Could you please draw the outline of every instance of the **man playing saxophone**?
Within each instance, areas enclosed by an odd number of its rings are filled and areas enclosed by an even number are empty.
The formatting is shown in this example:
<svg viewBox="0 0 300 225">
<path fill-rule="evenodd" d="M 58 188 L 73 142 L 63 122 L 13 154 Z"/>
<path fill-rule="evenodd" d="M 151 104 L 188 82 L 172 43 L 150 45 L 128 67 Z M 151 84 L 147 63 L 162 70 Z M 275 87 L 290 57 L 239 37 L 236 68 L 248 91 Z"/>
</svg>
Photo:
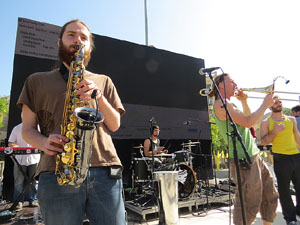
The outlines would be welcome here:
<svg viewBox="0 0 300 225">
<path fill-rule="evenodd" d="M 41 159 L 36 172 L 39 182 L 38 197 L 43 219 L 46 225 L 81 225 L 86 214 L 91 224 L 120 225 L 125 224 L 125 211 L 122 196 L 121 163 L 118 157 L 109 132 L 116 132 L 120 125 L 120 117 L 125 111 L 112 80 L 107 75 L 100 75 L 85 71 L 85 78 L 76 85 L 76 95 L 86 103 L 88 107 L 99 110 L 105 118 L 104 122 L 98 124 L 92 138 L 92 153 L 89 163 L 89 169 L 87 177 L 79 187 L 68 185 L 59 185 L 55 173 L 57 156 L 63 152 L 63 146 L 70 140 L 65 136 L 61 135 L 61 126 L 64 109 L 64 100 L 66 96 L 67 82 L 71 63 L 74 59 L 75 45 L 84 45 L 84 67 L 88 64 L 93 46 L 93 37 L 87 25 L 79 20 L 73 20 L 68 22 L 63 26 L 58 39 L 60 67 L 51 71 L 35 73 L 27 78 L 17 104 L 23 111 L 23 138 L 33 146 L 41 150 Z M 39 124 L 41 132 L 36 131 L 37 124 Z"/>
</svg>

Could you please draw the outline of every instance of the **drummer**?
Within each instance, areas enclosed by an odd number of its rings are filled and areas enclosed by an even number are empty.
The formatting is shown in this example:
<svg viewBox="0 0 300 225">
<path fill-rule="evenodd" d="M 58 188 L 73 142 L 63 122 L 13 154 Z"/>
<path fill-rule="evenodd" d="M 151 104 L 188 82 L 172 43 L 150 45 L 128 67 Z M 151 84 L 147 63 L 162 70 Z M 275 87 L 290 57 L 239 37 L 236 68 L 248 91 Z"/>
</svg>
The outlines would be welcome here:
<svg viewBox="0 0 300 225">
<path fill-rule="evenodd" d="M 167 154 L 168 152 L 168 151 L 164 146 L 160 146 L 160 139 L 158 138 L 160 131 L 160 129 L 158 125 L 152 125 L 150 129 L 151 136 L 144 141 L 144 156 L 147 157 L 151 157 L 155 155 L 162 154 Z M 157 169 L 163 164 L 162 159 L 155 157 L 154 160 L 154 168 Z"/>
<path fill-rule="evenodd" d="M 159 135 L 160 130 L 158 125 L 152 125 L 150 129 L 151 137 L 145 139 L 144 144 L 144 156 L 147 157 L 151 157 L 153 153 L 153 155 L 162 154 L 162 153 L 167 154 L 168 152 L 168 151 L 164 146 L 160 146 L 160 141 L 158 137 Z"/>
</svg>

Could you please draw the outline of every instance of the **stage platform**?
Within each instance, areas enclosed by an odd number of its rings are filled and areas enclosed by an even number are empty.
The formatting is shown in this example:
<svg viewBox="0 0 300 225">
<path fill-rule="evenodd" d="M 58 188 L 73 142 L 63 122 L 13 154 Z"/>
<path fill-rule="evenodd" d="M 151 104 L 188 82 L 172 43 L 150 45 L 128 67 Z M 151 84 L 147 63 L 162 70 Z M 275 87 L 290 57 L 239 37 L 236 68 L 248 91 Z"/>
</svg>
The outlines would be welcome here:
<svg viewBox="0 0 300 225">
<path fill-rule="evenodd" d="M 206 202 L 202 205 L 198 204 L 198 209 L 197 211 L 193 205 L 189 206 L 192 208 L 192 212 L 190 212 L 188 207 L 181 207 L 179 214 L 179 225 L 209 225 L 213 224 L 222 225 L 228 225 L 230 220 L 230 216 L 229 209 L 233 212 L 233 206 L 229 207 L 226 201 L 226 197 L 215 197 L 215 202 L 212 195 L 209 199 L 210 203 L 207 207 Z M 15 217 L 5 221 L 4 219 L 0 220 L 0 224 L 9 225 L 44 225 L 43 221 L 40 215 L 39 207 L 32 208 L 25 205 L 22 211 L 14 212 Z M 128 222 L 127 225 L 158 225 L 158 213 L 151 213 L 147 214 L 147 221 L 143 222 L 140 214 L 133 212 L 129 209 L 127 209 L 127 218 Z M 273 224 L 274 225 L 281 225 L 286 223 L 283 219 L 282 211 L 279 203 L 278 202 L 277 215 Z M 0 202 L 0 209 L 9 208 L 12 204 Z M 256 220 L 253 225 L 261 225 L 262 221 L 259 213 Z M 224 199 L 225 204 L 218 204 L 217 201 Z M 87 225 L 89 224 L 86 220 L 82 225 Z M 294 203 L 296 203 L 295 196 L 292 196 Z M 300 222 L 297 222 L 297 225 L 300 225 Z M 205 202 L 204 199 L 200 202 Z"/>
<path fill-rule="evenodd" d="M 197 210 L 201 206 L 220 203 L 228 205 L 230 201 L 232 203 L 234 199 L 234 194 L 230 195 L 231 200 L 229 200 L 229 192 L 214 188 L 209 190 L 203 189 L 202 188 L 200 192 L 196 192 L 188 198 L 183 200 L 179 200 L 178 203 L 179 212 L 184 209 L 187 211 L 192 212 L 192 210 Z M 137 196 L 135 199 L 129 201 L 125 201 L 125 206 L 126 210 L 129 210 L 141 216 L 140 222 L 147 221 L 147 215 L 152 214 L 156 214 L 150 217 L 158 217 L 158 212 L 159 210 L 156 201 L 155 194 L 145 194 Z"/>
</svg>

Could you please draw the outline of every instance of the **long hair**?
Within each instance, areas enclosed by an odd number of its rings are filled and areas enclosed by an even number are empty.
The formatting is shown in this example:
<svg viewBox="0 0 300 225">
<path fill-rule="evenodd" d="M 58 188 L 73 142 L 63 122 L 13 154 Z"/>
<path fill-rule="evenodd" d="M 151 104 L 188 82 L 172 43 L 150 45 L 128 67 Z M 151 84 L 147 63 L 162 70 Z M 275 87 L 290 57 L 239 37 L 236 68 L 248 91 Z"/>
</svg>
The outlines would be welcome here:
<svg viewBox="0 0 300 225">
<path fill-rule="evenodd" d="M 229 76 L 229 74 L 225 73 L 224 74 L 218 75 L 214 78 L 214 80 L 217 86 L 219 86 L 220 83 L 224 82 L 225 77 Z M 212 86 L 212 88 L 209 94 L 207 95 L 210 97 L 215 97 L 215 99 L 218 99 L 219 98 L 218 93 L 215 87 L 216 86 Z"/>
</svg>

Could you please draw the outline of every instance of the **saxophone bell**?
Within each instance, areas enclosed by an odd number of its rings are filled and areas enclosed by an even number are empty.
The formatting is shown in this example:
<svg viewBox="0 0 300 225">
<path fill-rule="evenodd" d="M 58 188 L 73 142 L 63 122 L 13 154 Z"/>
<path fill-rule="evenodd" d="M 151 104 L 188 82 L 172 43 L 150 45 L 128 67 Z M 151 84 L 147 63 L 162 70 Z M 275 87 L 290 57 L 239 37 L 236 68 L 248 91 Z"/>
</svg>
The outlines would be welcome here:
<svg viewBox="0 0 300 225">
<path fill-rule="evenodd" d="M 102 113 L 94 109 L 86 107 L 79 107 L 75 109 L 73 113 L 78 119 L 77 124 L 77 128 L 83 129 L 87 129 L 89 128 L 93 129 L 95 125 L 104 121 L 104 117 Z"/>
</svg>

